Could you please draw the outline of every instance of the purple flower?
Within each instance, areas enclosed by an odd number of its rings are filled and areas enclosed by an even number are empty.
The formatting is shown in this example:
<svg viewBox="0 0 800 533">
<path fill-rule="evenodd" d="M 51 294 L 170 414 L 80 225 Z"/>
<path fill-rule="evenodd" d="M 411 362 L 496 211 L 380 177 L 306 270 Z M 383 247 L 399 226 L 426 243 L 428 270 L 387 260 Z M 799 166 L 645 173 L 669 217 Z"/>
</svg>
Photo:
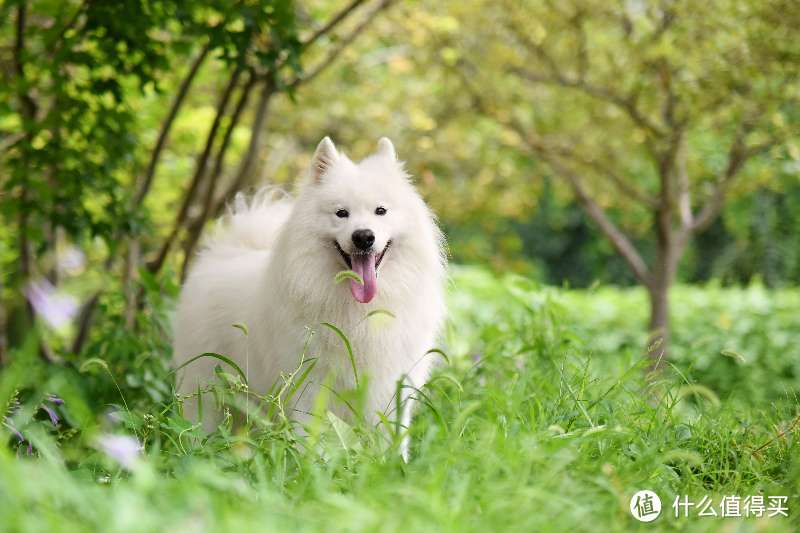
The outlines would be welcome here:
<svg viewBox="0 0 800 533">
<path fill-rule="evenodd" d="M 53 329 L 58 329 L 68 324 L 77 313 L 79 308 L 79 304 L 75 298 L 57 290 L 55 286 L 46 279 L 39 280 L 30 282 L 25 289 L 25 293 L 35 312 L 47 322 Z"/>
<path fill-rule="evenodd" d="M 70 247 L 58 255 L 58 267 L 60 272 L 68 274 L 74 274 L 80 271 L 85 264 L 86 260 L 85 254 L 78 248 L 74 246 L 70 246 Z"/>
<path fill-rule="evenodd" d="M 54 404 L 59 406 L 64 404 L 64 400 L 57 396 L 52 394 L 48 394 L 46 398 L 47 400 L 48 401 Z"/>
<path fill-rule="evenodd" d="M 60 420 L 57 414 L 53 408 L 45 404 L 43 404 L 39 407 L 47 413 L 53 426 L 57 426 Z"/>
<path fill-rule="evenodd" d="M 141 452 L 143 447 L 136 438 L 123 435 L 104 434 L 97 438 L 96 443 L 96 447 L 127 470 L 132 470 L 139 461 Z"/>
<path fill-rule="evenodd" d="M 21 432 L 9 421 L 8 420 L 5 424 L 17 438 L 20 442 L 24 442 L 26 440 L 25 439 Z"/>
<path fill-rule="evenodd" d="M 27 455 L 32 455 L 33 451 L 32 443 L 24 438 L 24 436 L 14 425 L 8 418 L 5 418 L 3 423 L 12 433 L 17 439 L 21 443 L 27 443 Z M 17 450 L 17 456 L 19 456 L 19 450 Z"/>
<path fill-rule="evenodd" d="M 57 426 L 60 420 L 54 408 L 50 406 L 43 402 L 40 406 L 48 415 L 50 419 L 53 426 Z M 48 402 L 52 403 L 53 405 L 60 406 L 64 404 L 64 400 L 59 397 L 52 394 L 48 394 L 45 399 Z"/>
<path fill-rule="evenodd" d="M 17 413 L 20 407 L 19 402 L 15 400 L 9 409 L 9 415 L 3 419 L 3 423 L 12 433 L 16 437 L 20 443 L 27 443 L 27 455 L 32 455 L 33 450 L 32 443 L 26 440 L 24 436 L 16 427 L 9 417 Z M 52 407 L 42 402 L 39 407 L 46 412 L 53 426 L 57 427 L 60 420 L 59 416 Z M 45 399 L 55 405 L 64 405 L 63 399 L 49 393 Z"/>
</svg>

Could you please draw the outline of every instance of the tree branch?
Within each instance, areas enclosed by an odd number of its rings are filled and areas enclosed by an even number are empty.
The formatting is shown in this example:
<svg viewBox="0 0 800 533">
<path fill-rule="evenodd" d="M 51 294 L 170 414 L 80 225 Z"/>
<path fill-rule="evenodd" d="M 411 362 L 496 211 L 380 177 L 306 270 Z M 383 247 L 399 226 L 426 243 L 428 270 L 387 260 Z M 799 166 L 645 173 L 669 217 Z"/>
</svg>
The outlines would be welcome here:
<svg viewBox="0 0 800 533">
<path fill-rule="evenodd" d="M 693 216 L 691 204 L 691 196 L 689 179 L 687 167 L 687 157 L 685 141 L 683 141 L 676 155 L 676 163 L 675 168 L 677 187 L 677 196 L 678 210 L 681 226 L 684 231 L 692 225 L 693 220 Z"/>
<path fill-rule="evenodd" d="M 251 128 L 251 133 L 250 140 L 247 151 L 239 166 L 235 177 L 224 192 L 215 200 L 212 212 L 214 217 L 219 216 L 227 199 L 231 197 L 241 189 L 251 174 L 260 146 L 261 139 L 268 110 L 271 99 L 274 94 L 275 89 L 271 82 L 264 80 L 257 105 L 255 116 Z"/>
<path fill-rule="evenodd" d="M 633 96 L 623 96 L 618 94 L 611 89 L 591 84 L 585 81 L 570 79 L 560 74 L 550 76 L 537 73 L 520 68 L 516 68 L 512 71 L 527 80 L 533 82 L 559 86 L 565 88 L 574 89 L 590 97 L 607 102 L 624 111 L 633 123 L 657 137 L 664 137 L 663 129 L 646 117 L 637 107 L 636 100 Z"/>
<path fill-rule="evenodd" d="M 15 73 L 19 80 L 21 87 L 25 87 L 25 36 L 27 12 L 27 2 L 21 1 L 18 6 L 17 10 L 15 43 L 13 56 L 14 60 Z M 22 113 L 24 118 L 30 121 L 35 119 L 37 112 L 37 104 L 24 88 L 19 94 L 22 106 Z"/>
<path fill-rule="evenodd" d="M 565 145 L 555 145 L 548 142 L 548 149 L 560 156 L 565 157 L 582 166 L 595 170 L 599 170 L 600 175 L 605 178 L 617 188 L 619 192 L 629 197 L 630 199 L 652 208 L 658 206 L 658 201 L 647 193 L 623 178 L 611 168 L 593 159 L 588 159 L 570 147 Z"/>
<path fill-rule="evenodd" d="M 530 150 L 538 154 L 556 174 L 567 181 L 582 208 L 597 225 L 618 253 L 626 262 L 637 280 L 645 286 L 650 287 L 651 283 L 650 274 L 646 264 L 633 244 L 628 238 L 608 217 L 602 207 L 594 201 L 584 187 L 582 178 L 570 168 L 563 164 L 548 147 L 546 143 L 531 136 L 524 126 L 512 118 L 508 124 L 515 131 Z M 461 70 L 456 68 L 455 72 L 460 78 L 476 107 L 483 113 L 488 116 L 496 117 L 480 92 L 471 83 Z"/>
<path fill-rule="evenodd" d="M 512 18 L 508 25 L 517 42 L 527 49 L 544 63 L 549 74 L 538 73 L 522 68 L 512 69 L 513 72 L 531 82 L 549 84 L 577 90 L 590 97 L 610 103 L 624 112 L 637 125 L 657 137 L 661 137 L 665 134 L 662 129 L 639 110 L 635 94 L 627 95 L 622 95 L 608 87 L 597 86 L 586 81 L 588 75 L 588 56 L 584 58 L 587 63 L 581 68 L 577 80 L 564 73 L 559 64 L 544 48 L 541 44 L 532 41 L 527 33 Z"/>
<path fill-rule="evenodd" d="M 563 164 L 549 152 L 535 142 L 526 142 L 552 169 L 555 173 L 565 179 L 570 186 L 578 201 L 588 215 L 597 225 L 615 249 L 624 259 L 639 282 L 646 286 L 650 286 L 650 278 L 647 266 L 633 244 L 623 232 L 610 220 L 601 206 L 594 201 L 584 186 L 582 178 L 570 168 Z"/>
<path fill-rule="evenodd" d="M 748 150 L 744 143 L 744 138 L 747 132 L 747 128 L 741 127 L 740 128 L 731 144 L 728 155 L 728 163 L 724 171 L 718 179 L 710 196 L 704 207 L 700 210 L 690 226 L 690 232 L 701 232 L 708 228 L 720 213 L 728 190 L 734 179 L 749 157 Z"/>
<path fill-rule="evenodd" d="M 230 99 L 242 71 L 242 65 L 237 65 L 221 96 L 217 106 L 217 110 L 214 120 L 208 133 L 204 149 L 198 157 L 194 175 L 184 196 L 183 201 L 168 236 L 162 245 L 155 259 L 147 265 L 150 273 L 157 273 L 161 268 L 188 215 L 189 210 L 195 199 L 195 195 L 203 180 L 208 162 L 218 130 Z"/>
<path fill-rule="evenodd" d="M 304 75 L 300 75 L 286 85 L 291 90 L 295 89 L 300 85 L 310 81 L 331 65 L 344 49 L 352 43 L 372 22 L 379 13 L 392 5 L 396 0 L 382 0 L 371 10 L 365 16 L 364 20 L 349 33 L 338 41 L 337 45 L 333 47 L 317 65 Z"/>
<path fill-rule="evenodd" d="M 153 150 L 145 173 L 138 187 L 133 200 L 133 207 L 136 208 L 140 206 L 150 189 L 160 157 L 165 145 L 173 124 L 195 78 L 202 64 L 210 51 L 210 43 L 206 43 L 193 62 L 188 72 L 182 81 L 177 92 L 167 115 L 162 124 L 156 144 Z"/>
<path fill-rule="evenodd" d="M 20 85 L 19 96 L 22 108 L 22 115 L 28 124 L 24 125 L 26 139 L 30 134 L 31 123 L 36 119 L 37 105 L 24 88 L 25 84 L 25 38 L 27 3 L 23 0 L 17 7 L 15 46 L 14 45 L 14 61 L 16 74 Z M 19 201 L 18 229 L 19 259 L 21 283 L 23 285 L 29 280 L 32 269 L 31 247 L 29 240 L 29 211 L 28 201 L 29 189 L 27 164 L 25 164 L 21 181 L 21 191 Z M 27 318 L 32 319 L 33 315 L 30 303 L 26 301 L 25 306 Z M 27 149 L 22 156 L 27 160 Z"/>
<path fill-rule="evenodd" d="M 221 174 L 224 157 L 232 127 L 226 133 L 216 161 L 216 165 L 204 197 L 202 213 L 192 224 L 186 241 L 182 277 L 186 275 L 191 256 L 198 241 L 203 227 L 210 216 L 217 216 L 226 200 L 243 186 L 251 173 L 260 141 L 261 132 L 267 112 L 269 102 L 276 88 L 269 79 L 269 72 L 261 78 L 265 83 L 260 98 L 251 136 L 251 142 L 234 179 L 220 197 L 214 198 L 217 183 Z M 390 6 L 396 0 L 383 0 L 366 14 L 364 20 L 338 41 L 336 46 L 332 48 L 320 62 L 307 73 L 296 77 L 286 85 L 288 90 L 292 90 L 313 79 L 331 65 L 346 47 L 352 43 L 369 25 L 378 14 Z M 354 0 L 334 16 L 329 21 L 316 31 L 301 45 L 303 49 L 308 48 L 324 35 L 330 32 L 357 9 L 365 0 Z M 241 100 L 233 119 L 234 124 L 238 122 L 241 109 L 246 101 L 246 97 Z"/>
<path fill-rule="evenodd" d="M 88 339 L 94 312 L 99 302 L 102 291 L 97 290 L 84 304 L 81 308 L 77 322 L 77 331 L 71 346 L 71 352 L 74 354 L 79 354 Z"/>
<path fill-rule="evenodd" d="M 344 20 L 357 8 L 366 0 L 352 0 L 349 4 L 336 14 L 326 23 L 312 34 L 309 38 L 302 43 L 301 47 L 304 49 L 309 47 L 315 43 L 319 39 L 331 31 L 340 23 Z"/>
<path fill-rule="evenodd" d="M 184 256 L 181 271 L 181 279 L 185 280 L 193 255 L 194 250 L 198 242 L 204 226 L 212 213 L 217 185 L 222 176 L 225 158 L 235 129 L 238 125 L 244 110 L 257 80 L 252 73 L 243 88 L 233 112 L 216 155 L 215 164 L 210 176 L 205 192 L 200 215 L 196 217 L 189 226 L 187 238 L 184 247 Z"/>
</svg>

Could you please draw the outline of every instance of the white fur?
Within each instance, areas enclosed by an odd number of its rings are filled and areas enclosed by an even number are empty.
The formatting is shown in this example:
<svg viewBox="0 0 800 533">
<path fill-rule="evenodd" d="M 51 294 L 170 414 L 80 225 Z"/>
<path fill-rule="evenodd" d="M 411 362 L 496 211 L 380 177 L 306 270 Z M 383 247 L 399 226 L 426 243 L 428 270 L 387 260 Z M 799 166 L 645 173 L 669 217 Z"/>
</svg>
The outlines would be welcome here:
<svg viewBox="0 0 800 533">
<path fill-rule="evenodd" d="M 394 398 L 398 379 L 418 388 L 425 383 L 434 358 L 426 352 L 433 347 L 445 313 L 443 290 L 445 267 L 442 238 L 435 219 L 410 182 L 389 139 L 380 139 L 376 153 L 356 163 L 338 152 L 327 136 L 318 147 L 309 177 L 294 200 L 263 191 L 248 203 L 241 195 L 196 260 L 181 294 L 177 312 L 174 362 L 178 365 L 206 351 L 229 355 L 247 373 L 251 389 L 263 394 L 299 365 L 309 329 L 314 331 L 306 356 L 319 358 L 309 378 L 310 386 L 292 403 L 290 417 L 306 423 L 320 385 L 327 379 L 335 391 L 354 387 L 352 366 L 340 339 L 320 323 L 329 322 L 339 327 L 351 340 L 359 377 L 368 383 L 365 414 L 374 424 L 381 412 L 394 419 Z M 334 239 L 346 253 L 351 253 L 353 230 L 370 228 L 376 235 L 375 248 L 380 250 L 393 241 L 378 269 L 378 293 L 369 304 L 360 304 L 351 294 L 348 281 L 334 283 L 335 273 L 348 268 L 334 245 Z M 187 365 L 179 374 L 179 392 L 188 396 L 213 379 L 216 359 L 202 358 Z M 220 420 L 210 401 L 204 400 L 205 426 L 211 428 Z M 342 418 L 350 417 L 348 409 L 333 396 L 329 408 Z M 395 315 L 392 320 L 367 318 L 369 311 L 384 309 Z M 189 418 L 197 418 L 196 400 L 188 400 L 185 409 Z M 401 414 L 401 423 L 406 426 L 411 419 L 408 405 Z M 338 209 L 348 209 L 348 219 L 335 216 Z M 374 214 L 377 206 L 387 208 L 384 217 Z M 248 336 L 232 325 L 246 324 Z M 405 398 L 413 391 L 405 389 Z"/>
</svg>

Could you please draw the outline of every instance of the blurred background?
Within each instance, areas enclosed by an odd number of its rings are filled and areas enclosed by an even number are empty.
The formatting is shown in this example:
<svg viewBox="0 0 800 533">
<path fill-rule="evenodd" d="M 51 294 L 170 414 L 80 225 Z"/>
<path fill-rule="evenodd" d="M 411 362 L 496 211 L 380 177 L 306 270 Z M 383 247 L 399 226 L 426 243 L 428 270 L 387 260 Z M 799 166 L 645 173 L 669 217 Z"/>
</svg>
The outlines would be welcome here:
<svg viewBox="0 0 800 533">
<path fill-rule="evenodd" d="M 670 288 L 674 283 L 783 288 L 800 282 L 800 168 L 798 71 L 800 14 L 792 1 L 647 2 L 643 1 L 496 2 L 219 0 L 94 2 L 93 1 L 5 1 L 0 9 L 0 151 L 0 266 L 1 270 L 0 361 L 27 342 L 36 342 L 45 361 L 84 360 L 87 354 L 125 362 L 155 357 L 167 365 L 171 303 L 205 231 L 237 192 L 274 184 L 290 190 L 305 171 L 316 143 L 327 134 L 352 158 L 368 155 L 381 135 L 390 136 L 446 232 L 452 264 L 476 265 L 498 275 L 519 274 L 538 283 L 576 288 L 642 286 L 646 295 L 632 315 L 666 345 Z"/>
</svg>

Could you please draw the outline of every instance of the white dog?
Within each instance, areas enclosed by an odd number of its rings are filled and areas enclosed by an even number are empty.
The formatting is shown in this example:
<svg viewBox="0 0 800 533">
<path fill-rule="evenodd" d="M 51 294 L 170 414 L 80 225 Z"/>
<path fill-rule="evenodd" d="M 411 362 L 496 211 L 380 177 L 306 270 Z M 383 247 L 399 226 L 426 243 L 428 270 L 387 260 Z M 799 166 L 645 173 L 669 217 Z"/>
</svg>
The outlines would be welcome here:
<svg viewBox="0 0 800 533">
<path fill-rule="evenodd" d="M 411 416 L 409 394 L 424 384 L 435 358 L 427 351 L 432 349 L 445 314 L 444 296 L 445 262 L 443 239 L 432 214 L 414 188 L 387 137 L 379 140 L 377 152 L 357 163 L 338 151 L 327 136 L 317 146 L 310 174 L 295 200 L 272 200 L 263 194 L 248 202 L 239 196 L 230 214 L 200 254 L 184 286 L 177 311 L 175 361 L 178 366 L 207 351 L 230 356 L 247 374 L 250 389 L 263 395 L 299 367 L 302 358 L 314 365 L 301 389 L 290 401 L 289 417 L 302 423 L 308 422 L 318 391 L 332 389 L 328 408 L 343 419 L 352 418 L 347 405 L 336 400 L 336 392 L 354 388 L 356 379 L 366 383 L 365 417 L 372 423 L 380 421 L 379 412 L 407 427 Z M 179 371 L 179 392 L 189 396 L 214 379 L 214 369 L 221 361 L 207 357 L 194 360 Z M 203 399 L 203 426 L 211 430 L 219 421 L 219 408 Z M 190 420 L 198 417 L 196 394 L 186 402 L 185 413 Z M 324 322 L 335 325 L 347 336 L 352 346 L 354 365 L 340 336 Z M 364 283 L 352 278 L 336 283 L 336 274 L 345 270 L 353 270 Z M 394 397 L 402 389 L 403 402 L 399 414 Z M 398 390 L 398 381 L 410 386 Z"/>
</svg>

